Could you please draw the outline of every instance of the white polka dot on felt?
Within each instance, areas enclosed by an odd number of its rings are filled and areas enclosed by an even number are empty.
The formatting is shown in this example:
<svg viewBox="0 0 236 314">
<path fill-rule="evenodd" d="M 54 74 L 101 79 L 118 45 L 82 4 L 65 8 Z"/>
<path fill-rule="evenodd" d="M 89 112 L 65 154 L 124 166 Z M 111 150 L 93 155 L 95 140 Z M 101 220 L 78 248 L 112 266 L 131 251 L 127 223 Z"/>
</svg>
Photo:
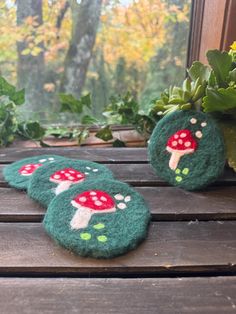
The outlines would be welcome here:
<svg viewBox="0 0 236 314">
<path fill-rule="evenodd" d="M 77 174 L 77 177 L 80 178 L 83 176 L 81 174 Z"/>
<path fill-rule="evenodd" d="M 91 167 L 88 167 L 87 165 L 86 169 L 91 170 Z"/>
<path fill-rule="evenodd" d="M 93 200 L 95 201 L 99 199 L 98 198 L 97 196 L 93 196 L 92 199 Z"/>
<path fill-rule="evenodd" d="M 61 171 L 61 173 L 64 173 L 66 171 Z"/>
<path fill-rule="evenodd" d="M 87 172 L 84 173 L 87 175 L 89 175 L 89 173 Z"/>
<path fill-rule="evenodd" d="M 55 180 L 56 179 L 59 179 L 60 177 L 60 175 L 54 175 Z"/>
<path fill-rule="evenodd" d="M 87 198 L 85 197 L 81 197 L 80 196 L 79 201 L 83 202 L 86 202 Z"/>
<path fill-rule="evenodd" d="M 48 160 L 53 161 L 54 159 L 55 158 L 52 157 L 48 158 Z"/>
<path fill-rule="evenodd" d="M 65 173 L 65 176 L 68 177 L 71 175 L 69 173 Z"/>
<path fill-rule="evenodd" d="M 197 123 L 197 119 L 193 118 L 192 117 L 190 121 L 192 124 L 196 124 Z"/>
<path fill-rule="evenodd" d="M 100 200 L 105 202 L 106 200 L 107 202 L 107 198 L 103 196 L 101 196 Z"/>
<path fill-rule="evenodd" d="M 125 209 L 127 207 L 125 203 L 120 203 L 116 206 L 120 209 Z"/>
<path fill-rule="evenodd" d="M 124 198 L 124 196 L 120 194 L 116 194 L 115 197 L 116 200 L 123 200 Z"/>
<path fill-rule="evenodd" d="M 207 122 L 202 122 L 201 125 L 203 127 L 207 126 Z"/>
<path fill-rule="evenodd" d="M 47 160 L 45 159 L 40 159 L 39 162 L 45 162 Z"/>
<path fill-rule="evenodd" d="M 89 193 L 91 194 L 89 195 L 96 195 L 97 193 L 93 191 Z"/>
<path fill-rule="evenodd" d="M 191 146 L 191 142 L 187 141 L 188 142 L 185 142 L 184 146 L 186 147 L 190 147 Z"/>
<path fill-rule="evenodd" d="M 179 135 L 175 134 L 174 137 L 176 139 L 180 138 L 179 137 Z"/>
<path fill-rule="evenodd" d="M 95 201 L 94 204 L 98 206 L 101 206 L 102 204 L 102 202 L 100 201 Z"/>
<path fill-rule="evenodd" d="M 173 141 L 172 145 L 175 146 L 178 144 L 177 141 Z"/>
<path fill-rule="evenodd" d="M 70 176 L 67 178 L 70 180 L 74 180 L 74 177 Z"/>
<path fill-rule="evenodd" d="M 181 139 L 179 139 L 178 142 L 179 144 L 183 144 L 183 140 Z"/>
<path fill-rule="evenodd" d="M 25 167 L 26 170 L 30 170 L 32 168 L 30 167 Z"/>
<path fill-rule="evenodd" d="M 22 173 L 27 173 L 27 171 L 25 170 L 23 170 Z"/>
<path fill-rule="evenodd" d="M 131 199 L 131 197 L 130 196 L 126 196 L 124 200 L 125 202 L 129 202 Z"/>
<path fill-rule="evenodd" d="M 202 134 L 203 135 L 201 131 L 197 131 L 195 134 L 197 138 L 202 138 Z"/>
<path fill-rule="evenodd" d="M 98 169 L 93 169 L 93 172 L 98 172 Z"/>
<path fill-rule="evenodd" d="M 186 137 L 186 132 L 185 134 L 184 132 L 180 134 L 181 139 L 182 138 Z"/>
<path fill-rule="evenodd" d="M 69 174 L 70 173 L 72 174 L 76 172 L 72 170 L 69 170 Z"/>
</svg>

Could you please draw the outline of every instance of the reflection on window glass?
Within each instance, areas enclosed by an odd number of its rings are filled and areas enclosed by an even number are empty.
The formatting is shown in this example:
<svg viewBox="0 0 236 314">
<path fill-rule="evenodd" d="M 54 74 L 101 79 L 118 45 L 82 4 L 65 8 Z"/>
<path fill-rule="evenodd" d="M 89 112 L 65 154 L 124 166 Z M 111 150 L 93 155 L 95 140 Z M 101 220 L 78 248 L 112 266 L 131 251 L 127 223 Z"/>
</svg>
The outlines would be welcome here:
<svg viewBox="0 0 236 314">
<path fill-rule="evenodd" d="M 26 91 L 26 103 L 23 108 L 23 115 L 33 118 L 40 118 L 45 122 L 72 122 L 73 117 L 60 113 L 59 93 L 71 94 L 78 99 L 83 95 L 90 93 L 92 100 L 92 114 L 101 119 L 103 110 L 112 96 L 124 95 L 129 91 L 144 108 L 153 99 L 158 96 L 163 89 L 171 84 L 177 84 L 183 79 L 185 72 L 188 32 L 191 0 L 38 0 L 0 0 L 0 74 L 20 88 L 24 87 Z"/>
</svg>

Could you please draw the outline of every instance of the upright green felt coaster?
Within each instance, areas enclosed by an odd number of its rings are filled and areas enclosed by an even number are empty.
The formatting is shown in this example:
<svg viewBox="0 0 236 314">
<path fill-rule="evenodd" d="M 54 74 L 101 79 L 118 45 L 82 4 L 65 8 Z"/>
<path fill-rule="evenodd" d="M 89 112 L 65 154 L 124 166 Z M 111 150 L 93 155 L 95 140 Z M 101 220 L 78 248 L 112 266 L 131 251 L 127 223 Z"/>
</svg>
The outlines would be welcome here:
<svg viewBox="0 0 236 314">
<path fill-rule="evenodd" d="M 200 189 L 215 181 L 222 172 L 225 164 L 225 151 L 223 138 L 218 127 L 213 119 L 205 113 L 193 111 L 178 111 L 164 117 L 156 126 L 150 139 L 149 146 L 149 159 L 157 174 L 164 179 L 173 185 L 189 190 L 195 190 Z"/>
<path fill-rule="evenodd" d="M 31 178 L 28 188 L 28 193 L 31 198 L 39 202 L 44 206 L 47 207 L 53 198 L 57 195 L 73 186 L 73 185 L 80 184 L 87 181 L 93 181 L 101 177 L 104 180 L 113 178 L 113 173 L 106 167 L 100 164 L 88 161 L 82 160 L 69 159 L 65 159 L 49 165 L 42 169 L 38 169 Z"/>
<path fill-rule="evenodd" d="M 126 184 L 113 180 L 99 180 L 95 181 L 90 181 L 77 185 L 55 197 L 49 206 L 43 222 L 45 228 L 47 232 L 57 243 L 79 255 L 84 256 L 98 258 L 111 258 L 122 254 L 136 247 L 146 236 L 150 215 L 148 208 L 144 201 L 143 197 Z"/>
<path fill-rule="evenodd" d="M 64 159 L 64 157 L 56 155 L 38 155 L 40 156 L 31 157 L 23 159 L 22 159 L 7 166 L 3 169 L 3 174 L 5 179 L 9 184 L 9 185 L 18 189 L 27 189 L 29 181 L 31 177 L 35 170 L 39 168 L 44 167 L 49 164 L 51 164 L 50 165 L 56 161 Z"/>
</svg>

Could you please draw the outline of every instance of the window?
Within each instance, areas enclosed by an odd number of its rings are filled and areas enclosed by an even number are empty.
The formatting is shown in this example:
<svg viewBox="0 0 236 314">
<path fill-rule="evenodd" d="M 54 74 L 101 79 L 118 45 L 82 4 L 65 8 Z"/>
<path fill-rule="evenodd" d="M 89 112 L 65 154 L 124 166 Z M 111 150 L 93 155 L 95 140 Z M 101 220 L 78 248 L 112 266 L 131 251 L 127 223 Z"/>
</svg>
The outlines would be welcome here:
<svg viewBox="0 0 236 314">
<path fill-rule="evenodd" d="M 90 93 L 92 100 L 92 114 L 102 120 L 102 112 L 112 96 L 124 95 L 129 91 L 139 102 L 143 108 L 165 88 L 172 84 L 176 84 L 184 78 L 187 54 L 191 0 L 68 0 L 0 0 L 0 73 L 8 80 L 26 89 L 26 103 L 22 114 L 26 117 L 39 118 L 44 122 L 78 122 L 78 118 L 60 113 L 59 93 L 71 94 L 77 98 Z"/>
</svg>

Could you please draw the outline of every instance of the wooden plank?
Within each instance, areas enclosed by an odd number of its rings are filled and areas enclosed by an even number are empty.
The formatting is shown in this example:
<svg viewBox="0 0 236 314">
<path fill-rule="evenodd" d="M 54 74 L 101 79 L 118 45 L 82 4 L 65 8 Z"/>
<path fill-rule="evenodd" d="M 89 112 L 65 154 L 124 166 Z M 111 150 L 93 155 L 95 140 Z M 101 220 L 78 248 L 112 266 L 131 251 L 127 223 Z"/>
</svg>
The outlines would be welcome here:
<svg viewBox="0 0 236 314">
<path fill-rule="evenodd" d="M 149 314 L 160 313 L 164 314 L 183 313 L 206 313 L 210 314 L 235 313 L 236 303 L 236 277 L 219 277 L 211 278 L 171 278 L 119 279 L 88 279 L 66 278 L 2 278 L 0 281 L 1 296 L 0 301 L 1 314 L 36 313 L 51 313 L 62 314 L 66 313 L 95 314 L 121 314 Z"/>
<path fill-rule="evenodd" d="M 70 147 L 72 148 L 66 147 L 68 148 L 8 148 L 0 149 L 0 163 L 8 163 L 28 157 L 35 156 L 43 154 L 56 154 L 71 158 L 90 160 L 97 162 L 106 163 L 147 163 L 147 148 L 96 148 Z"/>
<path fill-rule="evenodd" d="M 119 180 L 123 181 L 130 184 L 134 186 L 168 186 L 169 184 L 156 175 L 153 169 L 150 164 L 137 164 L 123 164 L 122 166 L 118 164 L 104 164 L 114 173 L 114 177 Z M 231 168 L 226 168 L 224 174 L 212 185 L 236 185 L 236 174 Z M 0 187 L 9 187 L 5 180 L 4 180 L 2 172 L 5 165 L 0 165 Z"/>
<path fill-rule="evenodd" d="M 170 187 L 135 187 L 136 190 L 143 195 L 149 206 L 152 214 L 152 219 L 156 221 L 181 220 L 215 220 L 228 219 L 226 220 L 236 219 L 236 187 L 215 187 L 209 188 L 205 191 L 201 192 L 190 192 Z M 20 191 L 10 188 L 0 188 L 0 221 L 5 222 L 27 221 L 38 222 L 42 220 L 45 210 L 37 203 L 29 199 L 26 192 Z"/>
<path fill-rule="evenodd" d="M 103 276 L 137 274 L 160 274 L 165 275 L 186 273 L 189 274 L 231 273 L 236 271 L 236 221 L 232 222 L 202 222 L 198 223 L 176 222 L 168 222 L 152 223 L 150 227 L 148 239 L 135 250 L 123 256 L 109 260 L 98 260 L 76 256 L 64 249 L 56 245 L 45 233 L 41 224 L 23 223 L 0 223 L 0 250 L 1 254 L 0 263 L 0 274 L 9 275 L 25 274 L 32 275 L 60 275 L 65 274 L 66 276 L 74 274 L 88 276 L 99 274 Z"/>
</svg>

